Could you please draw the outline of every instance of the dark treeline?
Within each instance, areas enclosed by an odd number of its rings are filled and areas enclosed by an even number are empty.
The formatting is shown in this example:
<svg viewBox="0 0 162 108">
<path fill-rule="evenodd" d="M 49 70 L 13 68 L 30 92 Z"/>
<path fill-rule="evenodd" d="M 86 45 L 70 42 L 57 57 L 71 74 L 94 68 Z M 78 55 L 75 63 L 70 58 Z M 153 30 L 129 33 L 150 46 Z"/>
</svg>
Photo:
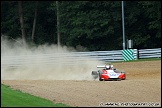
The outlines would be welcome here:
<svg viewBox="0 0 162 108">
<path fill-rule="evenodd" d="M 59 18 L 60 30 L 59 28 L 60 36 L 60 44 L 77 48 L 81 47 L 86 49 L 90 51 L 113 50 L 119 50 L 123 49 L 123 42 L 122 19 L 122 8 L 121 1 L 59 1 L 58 4 L 59 9 L 56 8 L 56 1 L 22 1 L 21 5 L 22 7 L 22 13 L 21 13 L 18 1 L 1 1 L 1 36 L 6 35 L 13 39 L 22 38 L 22 29 L 24 30 L 24 34 L 26 42 L 30 43 L 34 43 L 36 45 L 45 44 L 57 44 L 57 11 L 59 12 Z M 133 40 L 133 48 L 139 49 L 150 48 L 157 48 L 161 47 L 161 1 L 124 1 L 124 11 L 125 33 L 125 42 L 130 39 Z M 20 21 L 20 14 L 23 14 L 24 25 L 22 28 Z"/>
</svg>

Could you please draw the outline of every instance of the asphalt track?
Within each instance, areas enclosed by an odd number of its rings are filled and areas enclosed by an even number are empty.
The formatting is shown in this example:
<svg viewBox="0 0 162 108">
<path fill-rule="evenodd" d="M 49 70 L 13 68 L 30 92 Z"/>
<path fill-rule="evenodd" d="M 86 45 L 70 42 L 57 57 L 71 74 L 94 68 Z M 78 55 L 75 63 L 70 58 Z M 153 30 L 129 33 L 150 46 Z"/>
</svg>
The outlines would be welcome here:
<svg viewBox="0 0 162 108">
<path fill-rule="evenodd" d="M 112 107 L 114 106 L 119 107 L 128 107 L 132 106 L 139 107 L 145 107 L 149 106 L 152 107 L 157 106 L 161 106 L 161 59 L 156 61 L 134 62 L 130 62 L 116 63 L 112 64 L 118 69 L 123 70 L 126 72 L 126 80 L 118 81 L 98 81 L 98 79 L 94 80 L 1 80 L 1 84 L 3 84 L 10 85 L 12 88 L 21 90 L 21 91 L 29 93 L 38 96 L 48 99 L 54 102 L 67 104 L 71 106 L 77 107 L 101 107 L 99 106 Z"/>
</svg>

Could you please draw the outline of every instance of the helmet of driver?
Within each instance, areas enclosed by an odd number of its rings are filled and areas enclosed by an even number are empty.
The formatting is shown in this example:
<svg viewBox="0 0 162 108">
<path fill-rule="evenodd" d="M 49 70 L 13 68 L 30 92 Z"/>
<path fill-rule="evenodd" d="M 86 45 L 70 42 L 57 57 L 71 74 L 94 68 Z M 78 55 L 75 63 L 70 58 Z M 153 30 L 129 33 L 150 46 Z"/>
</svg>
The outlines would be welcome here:
<svg viewBox="0 0 162 108">
<path fill-rule="evenodd" d="M 111 68 L 113 68 L 113 65 L 111 65 Z"/>
<path fill-rule="evenodd" d="M 110 65 L 108 65 L 107 64 L 106 69 L 110 69 Z"/>
</svg>

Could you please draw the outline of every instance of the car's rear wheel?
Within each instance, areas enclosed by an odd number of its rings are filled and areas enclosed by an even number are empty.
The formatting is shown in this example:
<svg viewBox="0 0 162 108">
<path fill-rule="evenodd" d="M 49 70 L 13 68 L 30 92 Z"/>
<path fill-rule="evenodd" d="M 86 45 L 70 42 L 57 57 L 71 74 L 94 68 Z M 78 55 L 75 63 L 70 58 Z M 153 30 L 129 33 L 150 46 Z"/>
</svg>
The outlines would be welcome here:
<svg viewBox="0 0 162 108">
<path fill-rule="evenodd" d="M 98 78 L 98 72 L 96 71 L 92 71 L 91 76 L 92 74 L 93 79 L 94 79 Z"/>
<path fill-rule="evenodd" d="M 99 72 L 99 81 L 103 81 L 103 79 L 101 77 L 102 71 L 101 70 L 97 71 Z"/>
</svg>

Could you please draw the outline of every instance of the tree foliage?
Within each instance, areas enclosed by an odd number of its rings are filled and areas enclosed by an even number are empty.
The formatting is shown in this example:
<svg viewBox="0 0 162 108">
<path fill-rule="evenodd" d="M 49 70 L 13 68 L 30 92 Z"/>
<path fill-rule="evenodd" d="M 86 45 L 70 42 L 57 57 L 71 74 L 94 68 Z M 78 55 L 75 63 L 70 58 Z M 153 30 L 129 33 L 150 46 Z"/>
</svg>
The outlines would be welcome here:
<svg viewBox="0 0 162 108">
<path fill-rule="evenodd" d="M 115 50 L 122 49 L 123 38 L 122 33 L 122 14 L 121 1 L 59 1 L 60 30 L 60 37 L 61 45 L 71 46 L 76 48 L 79 46 L 84 47 L 91 51 L 96 50 Z M 161 47 L 161 1 L 124 1 L 124 6 L 125 36 L 126 40 L 129 39 L 133 40 L 133 48 L 141 49 L 144 48 L 155 48 Z M 51 44 L 57 44 L 57 16 L 56 1 L 39 1 L 39 4 L 37 8 L 37 21 L 35 31 L 34 39 L 34 43 L 38 45 L 46 43 Z M 1 1 L 1 33 L 9 36 L 14 39 L 21 37 L 21 29 L 19 19 L 18 10 L 18 6 L 17 1 Z M 35 5 L 36 1 L 23 1 L 23 6 L 22 4 L 24 18 L 25 30 L 26 28 L 27 41 L 30 42 L 32 41 L 32 32 L 34 16 L 35 9 Z"/>
</svg>

